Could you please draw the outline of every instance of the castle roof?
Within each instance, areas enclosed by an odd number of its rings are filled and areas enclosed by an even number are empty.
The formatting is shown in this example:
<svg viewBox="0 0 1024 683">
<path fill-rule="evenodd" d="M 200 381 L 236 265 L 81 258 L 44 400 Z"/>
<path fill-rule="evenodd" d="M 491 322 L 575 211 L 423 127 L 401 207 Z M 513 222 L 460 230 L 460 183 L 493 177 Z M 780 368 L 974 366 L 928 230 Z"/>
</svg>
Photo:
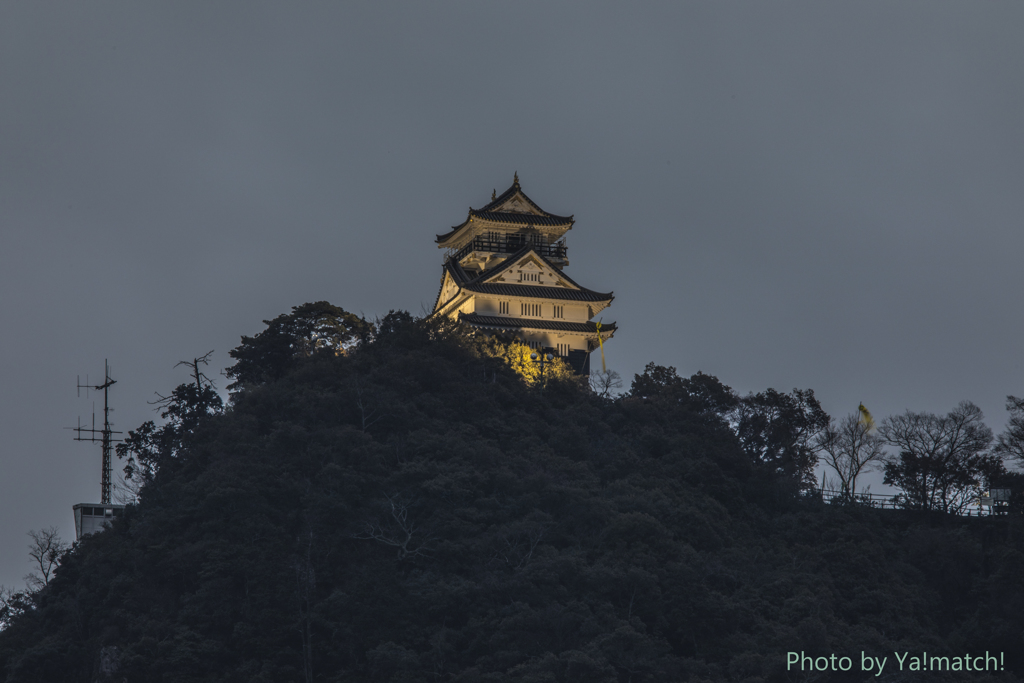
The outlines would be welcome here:
<svg viewBox="0 0 1024 683">
<path fill-rule="evenodd" d="M 596 302 L 610 301 L 614 298 L 612 293 L 599 293 L 585 288 L 573 289 L 554 287 L 508 284 L 477 283 L 479 284 L 465 284 L 462 288 L 473 293 L 505 296 Z"/>
<path fill-rule="evenodd" d="M 509 330 L 527 328 L 593 334 L 597 334 L 596 323 L 592 321 L 583 323 L 575 322 L 569 322 L 541 319 L 529 319 L 481 315 L 474 313 L 470 314 L 460 313 L 459 320 L 475 327 Z M 617 324 L 613 323 L 602 323 L 601 330 L 602 335 L 614 333 Z"/>
<path fill-rule="evenodd" d="M 455 226 L 447 233 L 436 236 L 436 242 L 442 246 L 475 221 L 485 221 L 493 223 L 520 226 L 536 226 L 571 229 L 574 222 L 573 216 L 561 216 L 544 211 L 522 191 L 516 174 L 513 185 L 499 196 L 494 197 L 490 203 L 476 210 L 470 207 L 467 218 L 463 223 Z"/>
<path fill-rule="evenodd" d="M 601 293 L 582 287 L 543 256 L 537 253 L 532 246 L 528 245 L 510 255 L 492 268 L 483 271 L 476 277 L 466 282 L 464 288 L 481 293 L 493 293 L 501 295 L 534 297 L 586 301 L 611 301 L 614 297 L 613 293 Z M 551 287 L 536 285 L 506 284 L 493 282 L 500 274 L 520 264 L 523 257 L 530 255 L 558 274 L 558 278 L 568 283 L 569 287 Z"/>
<path fill-rule="evenodd" d="M 442 267 L 457 287 L 457 293 L 466 292 L 485 295 L 601 303 L 605 303 L 605 308 L 614 298 L 613 292 L 603 293 L 582 287 L 562 271 L 558 271 L 547 259 L 536 253 L 532 247 L 527 245 L 493 267 L 475 275 L 471 275 L 464 270 L 459 262 L 449 258 Z M 516 283 L 494 282 L 504 272 L 522 263 L 524 257 L 528 255 L 549 267 L 566 286 L 529 285 Z M 442 281 L 434 306 L 435 311 L 440 305 L 445 280 L 443 276 Z"/>
</svg>

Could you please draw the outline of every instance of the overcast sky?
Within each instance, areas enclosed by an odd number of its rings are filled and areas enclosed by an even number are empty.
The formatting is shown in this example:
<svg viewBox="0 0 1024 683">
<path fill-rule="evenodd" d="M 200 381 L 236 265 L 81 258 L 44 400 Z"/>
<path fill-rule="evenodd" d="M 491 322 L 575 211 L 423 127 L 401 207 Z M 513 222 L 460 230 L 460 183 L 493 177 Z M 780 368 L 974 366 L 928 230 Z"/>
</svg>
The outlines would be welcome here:
<svg viewBox="0 0 1024 683">
<path fill-rule="evenodd" d="M 398 308 L 420 313 L 433 304 L 442 270 L 434 239 L 520 176 L 524 190 L 545 210 L 577 217 L 569 238 L 569 274 L 582 285 L 617 295 L 603 319 L 620 325 L 607 350 L 608 364 L 628 381 L 649 361 L 714 374 L 740 392 L 811 387 L 834 417 L 849 413 L 862 401 L 879 417 L 906 410 L 946 412 L 966 398 L 980 405 L 997 431 L 1005 424 L 1004 396 L 1024 393 L 1022 298 L 1024 238 L 1024 4 L 1017 2 L 762 2 L 578 3 L 209 3 L 0 3 L 0 425 L 0 585 L 22 586 L 28 530 L 54 525 L 73 540 L 72 504 L 99 498 L 100 448 L 74 442 L 66 428 L 91 415 L 93 398 L 76 397 L 76 376 L 101 379 L 105 357 L 112 365 L 115 428 L 127 430 L 154 416 L 146 401 L 187 379 L 175 362 L 213 350 L 218 372 L 239 340 L 294 305 L 323 299 L 372 318 Z"/>
</svg>

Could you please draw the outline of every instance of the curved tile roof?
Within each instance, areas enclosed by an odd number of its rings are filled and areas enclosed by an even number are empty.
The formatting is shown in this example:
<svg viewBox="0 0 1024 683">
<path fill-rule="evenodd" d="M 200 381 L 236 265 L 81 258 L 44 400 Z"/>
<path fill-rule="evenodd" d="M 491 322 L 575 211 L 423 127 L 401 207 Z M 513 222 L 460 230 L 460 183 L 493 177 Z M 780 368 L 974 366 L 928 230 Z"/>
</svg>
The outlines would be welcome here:
<svg viewBox="0 0 1024 683">
<path fill-rule="evenodd" d="M 542 216 L 531 214 L 508 212 L 479 211 L 470 210 L 470 217 L 496 222 L 523 225 L 532 225 L 555 226 L 571 225 L 574 221 L 572 216 L 565 217 L 552 215 Z"/>
<path fill-rule="evenodd" d="M 552 214 L 543 210 L 522 191 L 517 175 L 513 185 L 486 205 L 476 210 L 470 208 L 466 221 L 452 228 L 449 232 L 442 235 L 436 235 L 436 242 L 441 243 L 448 240 L 467 225 L 475 218 L 500 223 L 504 223 L 512 225 L 529 225 L 553 227 L 573 226 L 574 216 L 563 216 Z M 517 194 L 539 213 L 535 214 L 493 211 Z"/>
<path fill-rule="evenodd" d="M 565 218 L 571 219 L 572 217 L 564 217 L 555 215 L 545 211 L 523 192 L 519 183 L 518 176 L 516 173 L 513 184 L 504 192 L 490 202 L 476 211 L 482 212 L 488 212 L 506 202 L 518 193 L 529 205 L 538 211 L 541 215 L 546 217 Z"/>
<path fill-rule="evenodd" d="M 502 284 L 495 283 L 471 283 L 464 286 L 465 290 L 481 294 L 566 300 L 597 302 L 611 301 L 614 297 L 612 293 L 601 293 L 586 289 L 572 289 L 560 287 L 551 287 L 536 285 Z"/>
<path fill-rule="evenodd" d="M 597 334 L 595 322 L 577 323 L 538 319 L 528 319 L 508 317 L 490 316 L 460 313 L 459 320 L 474 326 L 507 329 L 537 329 Z M 602 323 L 601 334 L 614 332 L 616 328 L 616 323 Z"/>
</svg>

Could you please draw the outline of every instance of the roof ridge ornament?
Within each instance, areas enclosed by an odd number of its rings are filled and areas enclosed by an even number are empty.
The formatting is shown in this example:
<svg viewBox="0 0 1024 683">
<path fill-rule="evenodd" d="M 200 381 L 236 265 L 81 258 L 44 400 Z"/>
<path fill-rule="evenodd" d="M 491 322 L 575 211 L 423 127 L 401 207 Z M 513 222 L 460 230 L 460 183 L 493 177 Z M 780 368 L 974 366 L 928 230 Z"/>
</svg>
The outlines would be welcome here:
<svg viewBox="0 0 1024 683">
<path fill-rule="evenodd" d="M 496 188 L 494 189 L 492 189 L 492 195 L 491 200 L 492 202 L 496 200 Z"/>
<path fill-rule="evenodd" d="M 514 185 L 517 186 L 519 185 L 519 180 L 517 172 L 518 171 L 514 172 Z"/>
</svg>

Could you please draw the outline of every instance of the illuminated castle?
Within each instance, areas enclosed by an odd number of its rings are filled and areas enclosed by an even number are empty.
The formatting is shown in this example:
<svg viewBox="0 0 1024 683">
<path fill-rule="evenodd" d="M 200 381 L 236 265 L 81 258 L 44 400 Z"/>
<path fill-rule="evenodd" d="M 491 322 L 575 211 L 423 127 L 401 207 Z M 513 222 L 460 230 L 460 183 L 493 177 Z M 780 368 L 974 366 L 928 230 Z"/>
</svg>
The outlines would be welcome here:
<svg viewBox="0 0 1024 683">
<path fill-rule="evenodd" d="M 446 249 L 440 290 L 432 312 L 451 317 L 481 331 L 511 333 L 533 348 L 550 352 L 565 359 L 581 374 L 590 374 L 589 353 L 599 347 L 598 337 L 605 342 L 615 333 L 615 323 L 594 323 L 593 318 L 611 304 L 614 294 L 596 292 L 580 286 L 562 271 L 569 264 L 564 236 L 574 225 L 574 217 L 554 215 L 543 210 L 523 192 L 517 174 L 511 187 L 479 209 L 470 209 L 466 220 L 436 239 L 439 248 Z"/>
</svg>

